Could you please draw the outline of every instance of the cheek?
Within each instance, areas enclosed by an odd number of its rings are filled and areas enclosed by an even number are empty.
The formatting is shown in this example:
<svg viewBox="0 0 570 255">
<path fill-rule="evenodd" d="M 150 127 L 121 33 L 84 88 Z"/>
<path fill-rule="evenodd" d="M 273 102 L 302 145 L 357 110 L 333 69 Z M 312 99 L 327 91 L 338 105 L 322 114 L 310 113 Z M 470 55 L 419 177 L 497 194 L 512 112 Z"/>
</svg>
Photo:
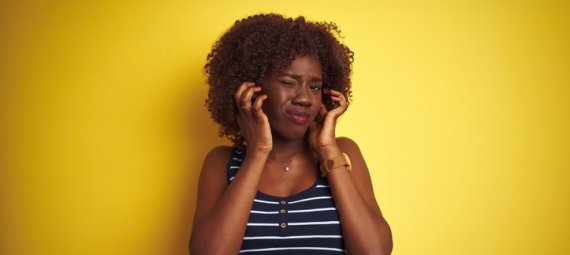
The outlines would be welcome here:
<svg viewBox="0 0 570 255">
<path fill-rule="evenodd" d="M 267 99 L 263 102 L 262 106 L 262 110 L 271 118 L 278 110 L 280 106 L 280 99 L 275 95 L 268 94 L 268 95 Z"/>
<path fill-rule="evenodd" d="M 320 105 L 323 101 L 323 97 L 326 96 L 326 95 L 321 92 L 322 93 L 317 93 L 317 95 L 315 97 L 315 102 Z"/>
<path fill-rule="evenodd" d="M 266 105 L 271 108 L 277 108 L 281 106 L 286 100 L 287 97 L 286 92 L 281 91 L 277 90 L 274 90 L 270 91 L 266 91 L 265 93 L 267 94 L 267 98 L 264 103 L 264 105 Z"/>
<path fill-rule="evenodd" d="M 261 107 L 264 113 L 270 117 L 271 111 L 271 106 L 270 108 L 271 102 L 269 98 L 268 98 L 263 102 Z"/>
<path fill-rule="evenodd" d="M 318 93 L 315 97 L 313 103 L 314 101 L 314 106 L 318 109 L 320 109 L 320 107 L 323 102 L 323 97 L 326 96 L 321 93 Z"/>
</svg>

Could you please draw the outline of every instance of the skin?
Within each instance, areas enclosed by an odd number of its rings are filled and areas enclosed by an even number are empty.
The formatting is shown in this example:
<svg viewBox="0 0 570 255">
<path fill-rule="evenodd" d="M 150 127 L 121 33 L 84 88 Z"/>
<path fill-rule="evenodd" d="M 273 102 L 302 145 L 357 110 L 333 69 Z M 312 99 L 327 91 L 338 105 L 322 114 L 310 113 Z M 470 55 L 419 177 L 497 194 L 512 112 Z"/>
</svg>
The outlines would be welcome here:
<svg viewBox="0 0 570 255">
<path fill-rule="evenodd" d="M 209 254 L 238 254 L 246 228 L 248 218 L 257 190 L 274 196 L 287 197 L 306 189 L 314 183 L 317 177 L 316 164 L 344 153 L 348 155 L 353 166 L 350 174 L 344 167 L 334 168 L 328 176 L 332 192 L 340 219 L 346 248 L 350 254 L 390 254 L 392 249 L 392 240 L 390 228 L 384 219 L 375 199 L 369 172 L 363 157 L 356 143 L 348 138 L 335 138 L 336 119 L 347 109 L 346 99 L 338 91 L 322 89 L 322 71 L 319 61 L 312 56 L 298 56 L 287 69 L 270 76 L 260 87 L 248 82 L 243 84 L 237 89 L 234 98 L 240 110 L 238 123 L 248 146 L 247 154 L 234 180 L 228 185 L 226 167 L 232 147 L 220 146 L 210 151 L 204 162 L 199 181 L 197 205 L 190 244 L 190 251 L 192 255 Z M 337 103 L 337 107 L 328 112 L 322 103 L 323 93 Z M 306 130 L 310 130 L 308 144 L 304 138 Z M 286 174 L 283 170 L 283 165 L 287 165 L 292 169 Z M 297 116 L 302 111 L 307 121 Z M 258 95 L 252 103 L 253 94 Z M 320 124 L 316 119 L 323 119 Z"/>
</svg>

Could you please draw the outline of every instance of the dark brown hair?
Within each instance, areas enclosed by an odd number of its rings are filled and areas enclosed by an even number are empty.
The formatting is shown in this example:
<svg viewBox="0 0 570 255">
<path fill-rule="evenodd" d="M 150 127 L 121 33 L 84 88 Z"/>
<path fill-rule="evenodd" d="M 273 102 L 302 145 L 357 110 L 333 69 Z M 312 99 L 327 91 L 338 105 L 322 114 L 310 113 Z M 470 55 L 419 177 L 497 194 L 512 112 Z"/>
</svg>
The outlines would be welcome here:
<svg viewBox="0 0 570 255">
<path fill-rule="evenodd" d="M 349 102 L 351 98 L 351 84 L 350 77 L 353 52 L 338 40 L 342 38 L 339 28 L 333 22 L 314 22 L 306 21 L 304 17 L 288 18 L 278 14 L 261 14 L 248 17 L 237 21 L 214 45 L 207 57 L 207 63 L 204 68 L 209 88 L 206 104 L 214 121 L 221 125 L 219 132 L 220 136 L 225 136 L 236 145 L 242 146 L 244 142 L 236 120 L 238 111 L 233 96 L 238 86 L 244 82 L 252 81 L 260 85 L 265 77 L 290 65 L 297 56 L 310 55 L 315 56 L 320 62 L 323 74 L 323 87 L 343 92 Z M 335 106 L 327 97 L 323 97 L 323 101 L 328 110 Z"/>
</svg>

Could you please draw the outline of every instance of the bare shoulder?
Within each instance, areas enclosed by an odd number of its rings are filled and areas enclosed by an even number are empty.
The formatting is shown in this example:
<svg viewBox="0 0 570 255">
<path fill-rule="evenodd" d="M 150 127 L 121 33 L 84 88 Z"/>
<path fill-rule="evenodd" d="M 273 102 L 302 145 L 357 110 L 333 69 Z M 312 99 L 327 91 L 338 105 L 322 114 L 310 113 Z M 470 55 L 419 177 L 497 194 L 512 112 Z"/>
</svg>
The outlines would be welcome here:
<svg viewBox="0 0 570 255">
<path fill-rule="evenodd" d="M 223 184 L 225 187 L 226 183 L 226 174 L 227 176 L 226 166 L 231 154 L 233 148 L 229 146 L 217 146 L 209 151 L 204 160 L 201 171 L 200 176 L 200 183 L 206 183 L 209 185 L 217 183 Z"/>
<path fill-rule="evenodd" d="M 359 192 L 363 197 L 369 207 L 379 212 L 379 208 L 375 199 L 372 182 L 368 168 L 364 158 L 357 143 L 351 139 L 346 137 L 340 137 L 336 139 L 338 146 L 340 150 L 348 155 L 350 159 L 352 167 L 352 172 L 351 176 Z"/>
<path fill-rule="evenodd" d="M 360 149 L 358 145 L 355 141 L 350 138 L 346 137 L 337 137 L 336 140 L 337 144 L 341 150 L 342 151 L 348 154 L 361 154 Z"/>
<path fill-rule="evenodd" d="M 348 155 L 350 159 L 351 163 L 353 167 L 352 169 L 355 174 L 357 178 L 363 181 L 368 182 L 370 177 L 369 178 L 368 169 L 366 165 L 365 160 L 361 152 L 359 147 L 356 142 L 349 138 L 345 137 L 340 137 L 336 139 L 336 141 L 338 146 L 340 150 Z"/>
<path fill-rule="evenodd" d="M 204 160 L 201 171 L 198 183 L 198 192 L 196 209 L 194 219 L 194 224 L 201 221 L 205 216 L 214 206 L 221 197 L 227 186 L 227 175 L 226 166 L 232 151 L 232 147 L 226 146 L 218 146 L 209 151 Z"/>
<path fill-rule="evenodd" d="M 338 146 L 340 150 L 348 155 L 353 166 L 353 171 L 358 172 L 365 172 L 366 174 L 360 177 L 366 178 L 370 178 L 368 176 L 368 169 L 366 165 L 364 157 L 361 152 L 359 147 L 356 142 L 351 139 L 347 137 L 340 137 L 336 139 L 336 141 Z"/>
<path fill-rule="evenodd" d="M 225 164 L 225 163 L 229 158 L 233 149 L 231 146 L 219 146 L 215 147 L 209 151 L 204 162 L 206 166 L 206 163 L 221 163 Z"/>
</svg>

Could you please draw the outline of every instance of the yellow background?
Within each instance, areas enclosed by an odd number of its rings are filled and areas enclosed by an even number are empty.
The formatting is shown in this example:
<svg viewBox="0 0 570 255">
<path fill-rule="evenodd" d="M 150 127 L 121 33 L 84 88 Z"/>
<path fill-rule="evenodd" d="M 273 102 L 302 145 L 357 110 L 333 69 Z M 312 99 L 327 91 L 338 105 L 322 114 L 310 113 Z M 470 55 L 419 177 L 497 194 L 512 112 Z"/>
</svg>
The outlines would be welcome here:
<svg viewBox="0 0 570 255">
<path fill-rule="evenodd" d="M 202 159 L 211 147 L 228 142 L 217 137 L 217 129 L 203 105 L 207 91 L 202 70 L 210 45 L 237 19 L 260 12 L 279 12 L 290 16 L 305 15 L 311 20 L 334 20 L 344 32 L 344 41 L 355 51 L 354 76 L 354 102 L 339 124 L 338 135 L 351 137 L 359 143 L 371 170 L 377 199 L 393 230 L 395 254 L 570 254 L 570 5 L 568 1 L 540 0 L 518 1 L 419 1 L 199 1 L 6 1 L 0 3 L 0 255 L 72 254 L 185 254 L 195 202 L 195 186 Z"/>
</svg>

